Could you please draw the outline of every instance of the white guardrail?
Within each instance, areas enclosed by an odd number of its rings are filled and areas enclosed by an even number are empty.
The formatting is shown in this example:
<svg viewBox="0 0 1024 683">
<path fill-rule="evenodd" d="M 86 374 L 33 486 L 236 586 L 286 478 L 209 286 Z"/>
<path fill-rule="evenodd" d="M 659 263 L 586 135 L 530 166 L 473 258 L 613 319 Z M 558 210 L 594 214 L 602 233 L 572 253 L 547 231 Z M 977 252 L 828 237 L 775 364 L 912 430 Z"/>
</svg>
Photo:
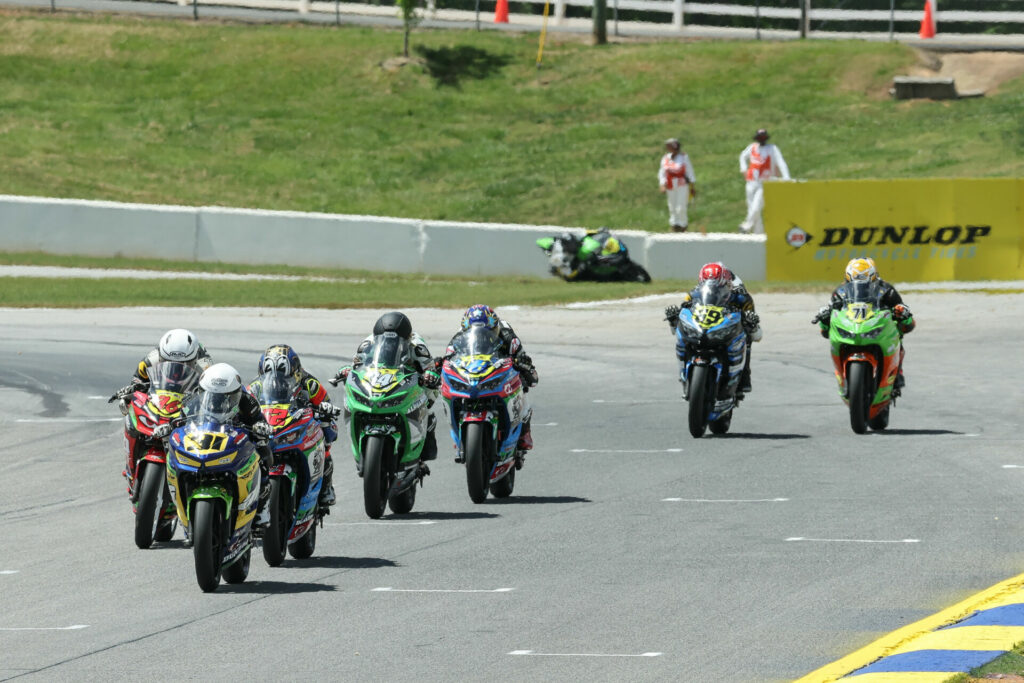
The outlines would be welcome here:
<svg viewBox="0 0 1024 683">
<path fill-rule="evenodd" d="M 0 251 L 17 252 L 39 251 L 54 254 L 106 257 L 117 256 L 185 261 L 283 265 L 474 276 L 491 275 L 547 275 L 547 260 L 534 241 L 569 230 L 563 227 L 449 222 L 327 214 L 206 207 L 167 206 L 0 195 Z M 654 278 L 692 279 L 704 263 L 721 259 L 753 282 L 765 278 L 765 236 L 716 233 L 706 234 L 662 234 L 613 229 L 614 234 L 624 240 L 632 259 L 645 266 Z"/>
</svg>

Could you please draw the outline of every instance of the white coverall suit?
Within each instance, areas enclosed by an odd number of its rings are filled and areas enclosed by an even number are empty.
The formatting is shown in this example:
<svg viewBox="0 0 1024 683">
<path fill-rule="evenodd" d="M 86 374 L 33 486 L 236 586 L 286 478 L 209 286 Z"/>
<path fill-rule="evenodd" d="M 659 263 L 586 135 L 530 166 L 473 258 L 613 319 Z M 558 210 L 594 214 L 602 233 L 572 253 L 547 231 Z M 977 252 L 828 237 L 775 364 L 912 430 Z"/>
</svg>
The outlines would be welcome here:
<svg viewBox="0 0 1024 683">
<path fill-rule="evenodd" d="M 790 180 L 789 170 L 778 147 L 774 144 L 753 142 L 739 156 L 740 169 L 746 179 L 746 198 L 748 209 L 746 218 L 740 225 L 740 230 L 745 233 L 764 234 L 762 211 L 764 206 L 763 181 L 779 177 L 785 180 Z"/>
<path fill-rule="evenodd" d="M 666 153 L 662 158 L 658 173 L 659 185 L 665 187 L 669 211 L 669 220 L 670 226 L 684 228 L 688 227 L 688 203 L 690 195 L 690 186 L 695 183 L 695 178 L 693 168 L 688 156 L 681 150 L 674 153 Z"/>
</svg>

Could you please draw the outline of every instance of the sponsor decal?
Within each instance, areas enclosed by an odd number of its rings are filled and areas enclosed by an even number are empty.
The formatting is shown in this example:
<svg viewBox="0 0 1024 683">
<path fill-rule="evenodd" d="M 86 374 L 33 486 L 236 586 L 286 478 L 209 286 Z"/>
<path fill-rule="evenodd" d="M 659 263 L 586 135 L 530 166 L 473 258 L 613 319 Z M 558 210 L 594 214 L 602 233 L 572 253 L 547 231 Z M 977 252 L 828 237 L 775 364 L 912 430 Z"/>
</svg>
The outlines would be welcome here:
<svg viewBox="0 0 1024 683">
<path fill-rule="evenodd" d="M 796 249 L 802 247 L 813 239 L 808 233 L 798 226 L 795 225 L 786 232 L 785 238 L 788 245 Z"/>
</svg>

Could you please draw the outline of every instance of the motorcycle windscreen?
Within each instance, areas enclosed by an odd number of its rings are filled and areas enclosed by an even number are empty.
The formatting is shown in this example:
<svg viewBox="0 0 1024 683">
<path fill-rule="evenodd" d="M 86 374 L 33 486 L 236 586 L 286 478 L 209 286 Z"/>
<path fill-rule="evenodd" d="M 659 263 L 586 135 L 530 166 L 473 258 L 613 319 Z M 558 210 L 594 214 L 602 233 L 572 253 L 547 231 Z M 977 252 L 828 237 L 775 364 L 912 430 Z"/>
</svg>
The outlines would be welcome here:
<svg viewBox="0 0 1024 683">
<path fill-rule="evenodd" d="M 491 356 L 497 355 L 501 343 L 496 330 L 485 328 L 481 324 L 459 333 L 453 341 L 453 348 L 457 357 L 468 356 L 478 356 L 482 355 Z"/>
<path fill-rule="evenodd" d="M 410 345 L 408 341 L 400 337 L 395 332 L 387 332 L 373 338 L 371 347 L 367 352 L 367 364 L 379 368 L 397 369 L 402 367 L 411 361 Z"/>
<path fill-rule="evenodd" d="M 257 381 L 257 398 L 262 405 L 290 404 L 298 392 L 298 384 L 293 375 L 274 371 L 261 374 Z"/>
<path fill-rule="evenodd" d="M 729 304 L 732 294 L 731 285 L 718 283 L 709 280 L 696 288 L 692 294 L 694 302 L 703 304 L 706 306 L 725 307 Z"/>
<path fill-rule="evenodd" d="M 840 295 L 843 300 L 849 303 L 868 303 L 877 307 L 881 298 L 882 290 L 880 283 L 877 280 L 873 281 L 854 281 L 846 282 L 840 289 Z"/>
<path fill-rule="evenodd" d="M 194 397 L 185 408 L 190 422 L 201 423 L 211 423 L 225 425 L 230 424 L 238 412 L 240 396 L 240 391 L 224 394 L 204 391 Z"/>
<path fill-rule="evenodd" d="M 192 392 L 198 385 L 199 375 L 196 368 L 192 364 L 174 361 L 162 361 L 149 368 L 150 391 L 161 390 L 186 395 Z"/>
</svg>

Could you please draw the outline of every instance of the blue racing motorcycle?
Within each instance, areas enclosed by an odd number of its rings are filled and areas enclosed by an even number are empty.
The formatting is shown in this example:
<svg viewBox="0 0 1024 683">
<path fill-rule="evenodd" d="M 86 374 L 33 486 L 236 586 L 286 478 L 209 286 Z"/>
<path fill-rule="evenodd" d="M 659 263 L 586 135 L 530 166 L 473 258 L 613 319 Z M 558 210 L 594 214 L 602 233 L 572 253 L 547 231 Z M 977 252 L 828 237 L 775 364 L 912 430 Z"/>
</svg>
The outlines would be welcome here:
<svg viewBox="0 0 1024 683">
<path fill-rule="evenodd" d="M 675 329 L 677 357 L 681 356 L 686 359 L 680 362 L 680 380 L 683 386 L 684 397 L 689 403 L 688 419 L 689 431 L 694 438 L 701 438 L 708 427 L 714 434 L 725 434 L 730 427 L 733 411 L 743 396 L 737 392 L 745 362 L 748 339 L 744 330 L 742 314 L 728 307 L 732 292 L 730 286 L 709 281 L 699 287 L 693 294 L 692 306 L 681 310 Z"/>
</svg>

